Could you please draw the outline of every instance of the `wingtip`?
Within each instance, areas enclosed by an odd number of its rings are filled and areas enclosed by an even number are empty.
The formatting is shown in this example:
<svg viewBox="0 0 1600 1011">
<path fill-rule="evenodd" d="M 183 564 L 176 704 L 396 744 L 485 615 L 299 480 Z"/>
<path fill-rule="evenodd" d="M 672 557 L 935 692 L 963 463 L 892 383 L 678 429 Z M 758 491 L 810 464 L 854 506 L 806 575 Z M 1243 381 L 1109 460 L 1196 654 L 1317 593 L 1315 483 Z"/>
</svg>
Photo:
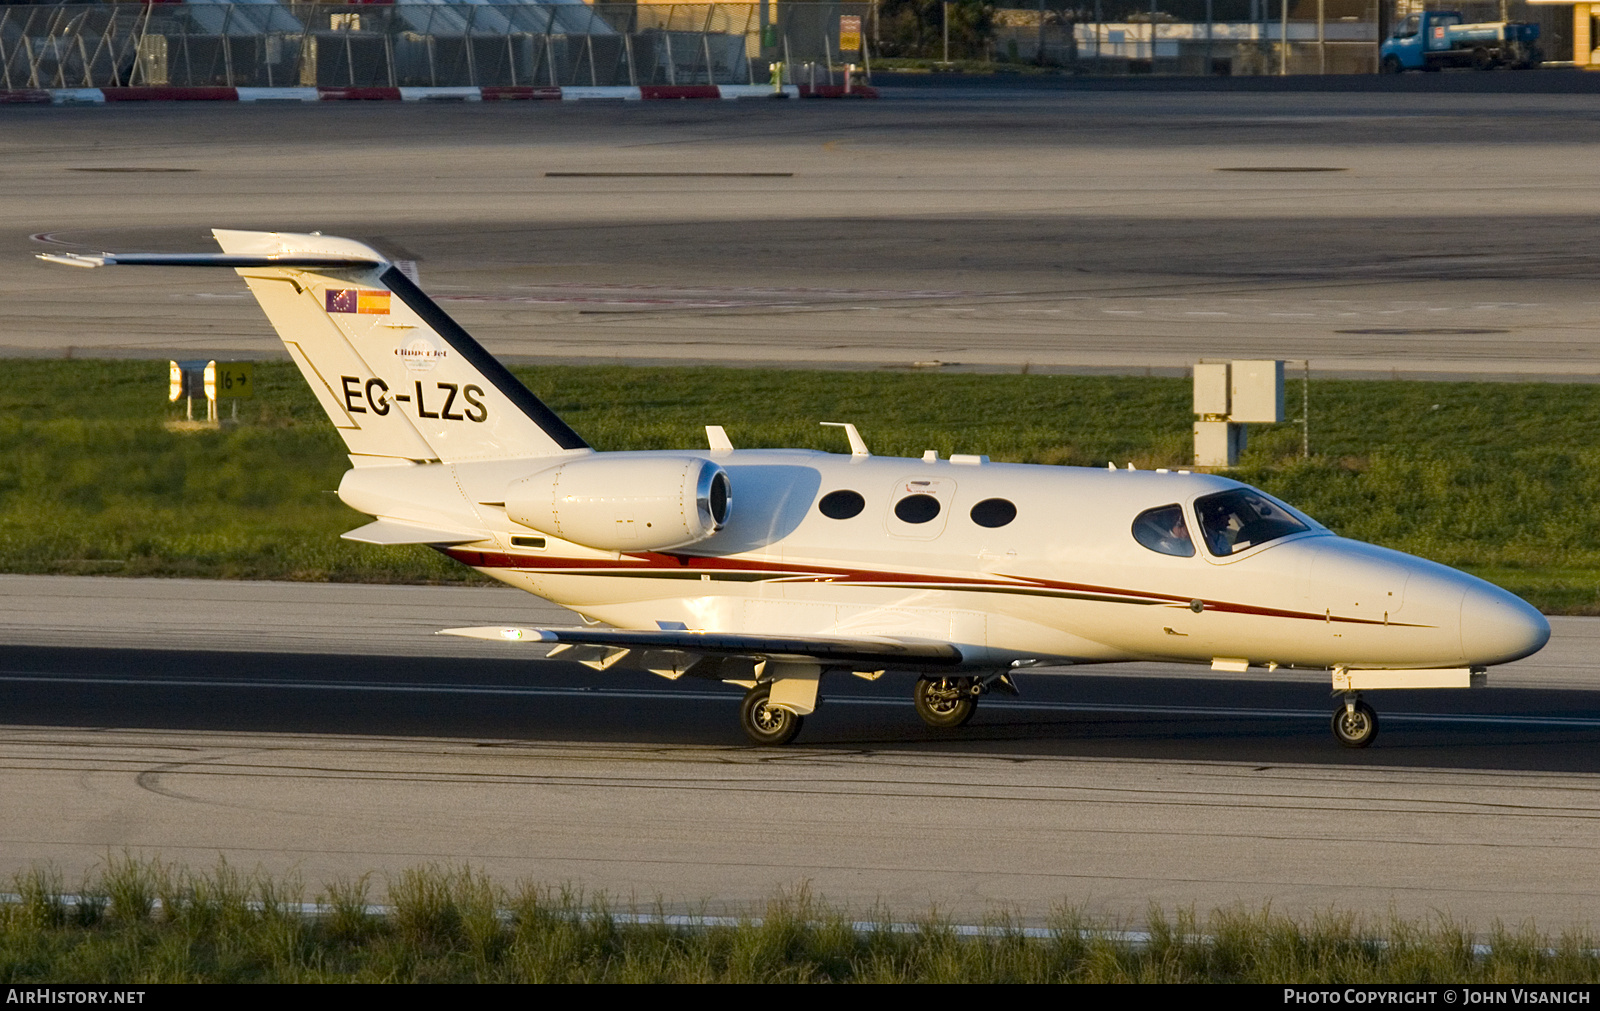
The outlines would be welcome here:
<svg viewBox="0 0 1600 1011">
<path fill-rule="evenodd" d="M 477 626 L 438 630 L 435 635 L 449 635 L 494 641 L 515 642 L 548 642 L 557 641 L 557 637 L 543 630 L 509 626 Z"/>
<path fill-rule="evenodd" d="M 83 268 L 92 268 L 104 266 L 109 262 L 109 257 L 104 254 L 98 256 L 68 253 L 35 253 L 36 258 L 47 262 Z"/>
</svg>

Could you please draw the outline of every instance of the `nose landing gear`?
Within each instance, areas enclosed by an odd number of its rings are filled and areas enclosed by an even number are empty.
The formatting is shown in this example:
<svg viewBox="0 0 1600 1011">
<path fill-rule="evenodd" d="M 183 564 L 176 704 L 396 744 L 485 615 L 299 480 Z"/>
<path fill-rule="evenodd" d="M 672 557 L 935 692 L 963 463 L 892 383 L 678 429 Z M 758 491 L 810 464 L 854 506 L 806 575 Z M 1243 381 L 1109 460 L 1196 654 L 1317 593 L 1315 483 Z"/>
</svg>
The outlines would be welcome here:
<svg viewBox="0 0 1600 1011">
<path fill-rule="evenodd" d="M 1345 704 L 1332 714 L 1332 728 L 1334 736 L 1342 746 L 1355 749 L 1368 747 L 1376 737 L 1379 727 L 1377 714 L 1371 706 L 1360 700 L 1358 696 L 1352 694 L 1346 696 Z"/>
</svg>

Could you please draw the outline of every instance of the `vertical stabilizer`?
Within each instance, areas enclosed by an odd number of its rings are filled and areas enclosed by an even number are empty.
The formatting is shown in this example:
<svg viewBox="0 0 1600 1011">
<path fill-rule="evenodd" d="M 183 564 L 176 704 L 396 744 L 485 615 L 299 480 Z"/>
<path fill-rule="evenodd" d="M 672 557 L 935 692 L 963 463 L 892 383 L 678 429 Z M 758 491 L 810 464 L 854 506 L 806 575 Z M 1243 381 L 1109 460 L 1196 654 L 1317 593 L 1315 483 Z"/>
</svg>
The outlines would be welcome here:
<svg viewBox="0 0 1600 1011">
<path fill-rule="evenodd" d="M 551 455 L 588 449 L 587 444 L 411 281 L 373 249 L 353 240 L 310 234 L 217 230 L 213 233 L 226 254 L 270 256 L 360 256 L 376 265 L 348 268 L 249 266 L 238 269 L 355 458 L 457 461 Z"/>
</svg>

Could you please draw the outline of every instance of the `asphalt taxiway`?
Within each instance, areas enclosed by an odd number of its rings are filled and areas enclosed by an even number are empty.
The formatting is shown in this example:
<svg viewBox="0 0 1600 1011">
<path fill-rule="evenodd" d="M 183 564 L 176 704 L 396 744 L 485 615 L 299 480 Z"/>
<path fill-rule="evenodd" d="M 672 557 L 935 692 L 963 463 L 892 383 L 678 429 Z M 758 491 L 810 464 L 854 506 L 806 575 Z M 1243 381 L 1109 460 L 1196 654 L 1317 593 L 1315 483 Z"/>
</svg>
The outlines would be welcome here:
<svg viewBox="0 0 1600 1011">
<path fill-rule="evenodd" d="M 966 919 L 1004 910 L 1036 923 L 1065 905 L 1131 923 L 1150 906 L 1264 906 L 1301 915 L 1336 908 L 1415 917 L 1448 914 L 1482 925 L 1531 919 L 1549 929 L 1591 922 L 1600 891 L 1593 826 L 1600 817 L 1600 707 L 1591 685 L 1600 620 L 1558 618 L 1548 651 L 1495 672 L 1488 690 L 1391 694 L 1378 701 L 1384 730 L 1372 749 L 1346 752 L 1330 739 L 1328 686 L 1310 672 L 1227 679 L 1172 665 L 1085 668 L 1066 676 L 1025 676 L 1020 700 L 988 699 L 964 731 L 935 733 L 915 720 L 906 677 L 836 678 L 796 745 L 776 750 L 745 746 L 735 723 L 738 689 L 526 659 L 515 645 L 438 638 L 432 631 L 453 624 L 560 620 L 527 595 L 489 589 L 1 577 L 6 624 L 0 627 L 0 762 L 5 769 L 0 873 L 47 862 L 70 880 L 123 851 L 206 866 L 217 859 L 321 883 L 428 863 L 471 863 L 506 881 L 525 879 L 604 892 L 621 902 L 680 910 L 746 910 L 802 882 L 832 902 L 913 917 L 933 908 Z"/>
<path fill-rule="evenodd" d="M 0 152 L 0 353 L 179 357 L 282 356 L 281 347 L 235 277 L 204 271 L 77 271 L 32 261 L 33 252 L 206 249 L 210 226 L 329 231 L 371 240 L 394 256 L 418 260 L 423 285 L 494 352 L 520 359 L 963 369 L 1179 370 L 1206 356 L 1309 358 L 1320 373 L 1581 379 L 1600 377 L 1600 346 L 1594 339 L 1600 187 L 1591 152 L 1600 134 L 1600 94 L 1513 94 L 920 90 L 896 96 L 874 103 L 493 103 L 445 106 L 352 103 L 270 108 L 175 103 L 92 108 L 5 107 Z"/>
</svg>

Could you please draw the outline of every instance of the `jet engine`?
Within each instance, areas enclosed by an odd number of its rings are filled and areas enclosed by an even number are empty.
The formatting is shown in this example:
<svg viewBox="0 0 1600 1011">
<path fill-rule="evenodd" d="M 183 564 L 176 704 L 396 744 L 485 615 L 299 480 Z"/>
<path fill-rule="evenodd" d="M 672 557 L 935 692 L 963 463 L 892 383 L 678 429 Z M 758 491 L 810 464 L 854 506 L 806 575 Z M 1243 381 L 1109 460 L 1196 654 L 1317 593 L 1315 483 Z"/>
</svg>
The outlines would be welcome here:
<svg viewBox="0 0 1600 1011">
<path fill-rule="evenodd" d="M 731 505 L 729 478 L 721 466 L 704 458 L 680 456 L 615 456 L 608 454 L 581 458 L 513 482 L 507 490 L 506 509 L 511 520 L 544 533 L 593 548 L 619 551 L 664 550 L 700 542 L 724 527 Z"/>
</svg>

